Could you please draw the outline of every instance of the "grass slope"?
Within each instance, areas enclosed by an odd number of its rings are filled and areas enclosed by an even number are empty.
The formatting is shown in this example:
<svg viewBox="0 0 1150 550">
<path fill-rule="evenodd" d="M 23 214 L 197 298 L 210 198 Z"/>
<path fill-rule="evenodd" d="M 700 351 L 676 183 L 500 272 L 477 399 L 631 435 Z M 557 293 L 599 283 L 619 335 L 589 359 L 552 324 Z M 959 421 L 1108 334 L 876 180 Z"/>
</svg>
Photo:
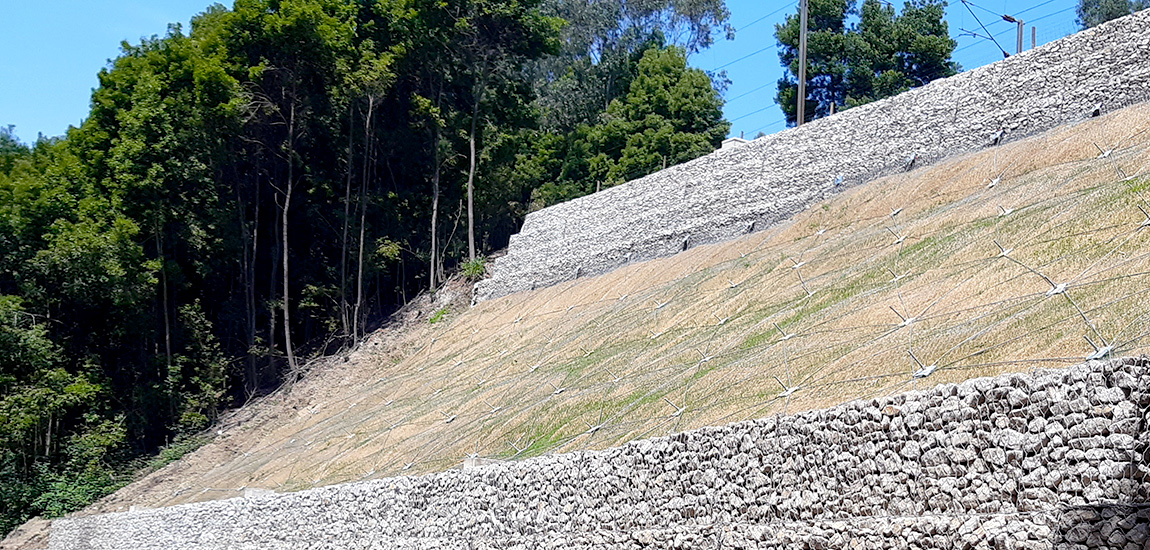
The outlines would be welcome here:
<svg viewBox="0 0 1150 550">
<path fill-rule="evenodd" d="M 327 359 L 299 385 L 236 414 L 216 441 L 102 502 L 90 511 L 124 509 L 130 504 L 153 506 L 236 496 L 252 486 L 282 491 L 356 480 L 435 471 L 458 466 L 467 455 L 515 460 L 550 452 L 604 448 L 633 439 L 767 415 L 810 409 L 980 376 L 1081 362 L 1099 347 L 1125 354 L 1145 352 L 1150 316 L 1144 307 L 1150 287 L 1150 233 L 1145 196 L 1150 185 L 1150 106 L 1144 105 L 853 188 L 795 216 L 788 224 L 725 243 L 698 247 L 673 257 L 632 265 L 605 275 L 491 301 L 399 334 L 378 335 L 344 361 Z M 934 373 L 917 380 L 911 353 Z"/>
</svg>

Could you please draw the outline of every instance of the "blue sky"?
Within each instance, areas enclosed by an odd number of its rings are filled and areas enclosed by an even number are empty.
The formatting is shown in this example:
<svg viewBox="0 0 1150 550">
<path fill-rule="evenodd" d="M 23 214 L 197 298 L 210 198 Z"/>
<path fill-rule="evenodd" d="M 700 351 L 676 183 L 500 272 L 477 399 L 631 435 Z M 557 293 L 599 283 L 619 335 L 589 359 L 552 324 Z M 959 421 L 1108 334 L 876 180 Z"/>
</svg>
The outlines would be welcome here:
<svg viewBox="0 0 1150 550">
<path fill-rule="evenodd" d="M 0 121 L 0 125 L 15 125 L 16 135 L 26 142 L 33 142 L 39 133 L 49 136 L 62 134 L 69 125 L 78 125 L 87 114 L 91 91 L 97 84 L 96 73 L 118 54 L 121 41 L 137 42 L 143 37 L 165 33 L 169 23 L 184 23 L 211 3 L 205 0 L 55 0 L 40 2 L 6 0 L 0 10 Z M 727 0 L 737 39 L 717 42 L 714 47 L 691 56 L 691 64 L 704 69 L 725 68 L 732 82 L 727 94 L 726 117 L 732 121 L 732 135 L 776 132 L 784 128 L 781 111 L 774 103 L 775 83 L 781 74 L 773 26 L 798 9 L 796 0 Z M 1016 26 L 1001 19 L 1003 12 L 1026 20 L 1026 43 L 1029 48 L 1031 21 L 1036 25 L 1039 44 L 1076 32 L 1074 0 L 1033 0 L 1026 2 L 979 0 L 971 9 L 1008 52 L 1014 50 Z M 951 33 L 960 43 L 954 57 L 967 70 L 1002 58 L 1000 51 L 989 40 L 960 35 L 963 28 L 985 34 L 966 7 L 957 1 L 947 9 Z"/>
<path fill-rule="evenodd" d="M 735 41 L 719 41 L 710 49 L 693 55 L 690 60 L 692 65 L 708 70 L 725 69 L 732 83 L 726 93 L 725 115 L 732 123 L 731 135 L 738 136 L 743 131 L 749 138 L 760 132 L 773 133 L 786 128 L 782 112 L 774 102 L 777 81 L 782 75 L 774 33 L 774 24 L 783 22 L 787 14 L 797 13 L 797 1 L 726 0 L 736 32 Z M 966 70 L 1002 59 L 1002 52 L 990 40 L 961 35 L 964 29 L 985 35 L 975 16 L 1008 52 L 1014 53 L 1017 40 L 1017 26 L 1002 19 L 1001 14 L 1008 14 L 1022 19 L 1026 25 L 1024 45 L 1029 49 L 1031 36 L 1031 20 L 1037 28 L 1037 41 L 1040 45 L 1076 32 L 1074 0 L 1033 0 L 1022 2 L 975 0 L 970 9 L 956 0 L 946 10 L 950 34 L 959 42 L 953 57 Z M 901 9 L 902 0 L 890 0 Z"/>
</svg>

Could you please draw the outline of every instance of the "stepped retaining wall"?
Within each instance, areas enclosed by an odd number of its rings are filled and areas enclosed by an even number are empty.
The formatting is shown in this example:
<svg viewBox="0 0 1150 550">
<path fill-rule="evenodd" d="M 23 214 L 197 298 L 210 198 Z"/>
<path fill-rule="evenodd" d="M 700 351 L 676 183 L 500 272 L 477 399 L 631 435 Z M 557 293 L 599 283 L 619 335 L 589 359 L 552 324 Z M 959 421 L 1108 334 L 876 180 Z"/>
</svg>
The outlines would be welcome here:
<svg viewBox="0 0 1150 550">
<path fill-rule="evenodd" d="M 297 549 L 724 548 L 1095 549 L 1144 550 L 1150 546 L 1150 429 L 1150 358 L 1129 358 L 1024 374 L 1001 375 L 819 410 L 685 432 L 600 451 L 576 452 L 427 475 L 369 481 L 303 491 L 54 521 L 50 549 Z"/>
<path fill-rule="evenodd" d="M 917 156 L 916 165 L 987 146 L 998 130 L 1006 130 L 1005 139 L 1016 139 L 1090 116 L 1098 104 L 1104 113 L 1150 98 L 1150 10 L 1146 10 L 973 70 L 885 99 L 708 155 L 604 191 L 530 213 L 518 234 L 511 238 L 506 254 L 493 262 L 490 278 L 477 284 L 475 299 L 484 300 L 582 277 L 601 274 L 631 262 L 672 255 L 691 246 L 725 240 L 778 223 L 844 187 L 905 168 L 912 154 Z"/>
</svg>

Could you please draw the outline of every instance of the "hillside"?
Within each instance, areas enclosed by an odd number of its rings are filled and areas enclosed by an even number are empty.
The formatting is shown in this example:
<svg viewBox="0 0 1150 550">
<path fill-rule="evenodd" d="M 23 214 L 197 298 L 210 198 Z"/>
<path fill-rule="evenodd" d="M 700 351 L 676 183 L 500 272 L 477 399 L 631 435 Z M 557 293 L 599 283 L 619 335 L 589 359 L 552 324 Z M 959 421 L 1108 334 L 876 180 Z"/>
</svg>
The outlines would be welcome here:
<svg viewBox="0 0 1150 550">
<path fill-rule="evenodd" d="M 89 513 L 234 497 L 251 487 L 285 491 L 349 481 L 457 468 L 467 456 L 511 460 L 559 451 L 604 448 L 634 439 L 786 412 L 794 412 L 981 376 L 1077 363 L 1089 357 L 1145 352 L 1150 319 L 1143 306 L 1150 287 L 1150 207 L 1144 198 L 1150 182 L 1150 106 L 1139 105 L 1024 140 L 953 158 L 847 190 L 796 215 L 788 223 L 725 243 L 698 247 L 673 257 L 633 264 L 610 273 L 435 314 L 444 302 L 424 305 L 419 321 L 400 333 L 378 332 L 350 356 L 318 362 L 302 382 L 234 414 L 212 443 L 90 508 Z"/>
</svg>

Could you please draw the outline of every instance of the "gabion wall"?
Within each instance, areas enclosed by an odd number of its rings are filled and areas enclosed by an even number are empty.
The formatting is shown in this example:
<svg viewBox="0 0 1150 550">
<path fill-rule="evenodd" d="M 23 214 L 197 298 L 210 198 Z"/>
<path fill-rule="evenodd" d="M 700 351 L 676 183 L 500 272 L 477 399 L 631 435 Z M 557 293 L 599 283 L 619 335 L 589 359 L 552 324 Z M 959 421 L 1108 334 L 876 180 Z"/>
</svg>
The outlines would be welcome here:
<svg viewBox="0 0 1150 550">
<path fill-rule="evenodd" d="M 520 233 L 512 237 L 506 255 L 494 261 L 490 278 L 479 283 L 475 298 L 485 300 L 609 271 L 630 262 L 668 256 L 695 245 L 724 240 L 775 224 L 848 185 L 988 145 L 1001 129 L 1007 141 L 1150 99 L 1150 14 L 1147 10 L 1082 32 L 995 63 L 934 82 L 914 90 L 703 157 L 607 190 L 528 214 Z"/>
<path fill-rule="evenodd" d="M 471 469 L 342 485 L 298 492 L 54 521 L 50 549 L 253 549 L 640 548 L 983 549 L 999 548 L 1144 550 L 1150 543 L 1150 430 L 1150 358 L 1088 363 L 1067 369 L 986 378 L 788 416 L 778 416 L 639 441 L 605 451 L 562 454 Z"/>
</svg>

